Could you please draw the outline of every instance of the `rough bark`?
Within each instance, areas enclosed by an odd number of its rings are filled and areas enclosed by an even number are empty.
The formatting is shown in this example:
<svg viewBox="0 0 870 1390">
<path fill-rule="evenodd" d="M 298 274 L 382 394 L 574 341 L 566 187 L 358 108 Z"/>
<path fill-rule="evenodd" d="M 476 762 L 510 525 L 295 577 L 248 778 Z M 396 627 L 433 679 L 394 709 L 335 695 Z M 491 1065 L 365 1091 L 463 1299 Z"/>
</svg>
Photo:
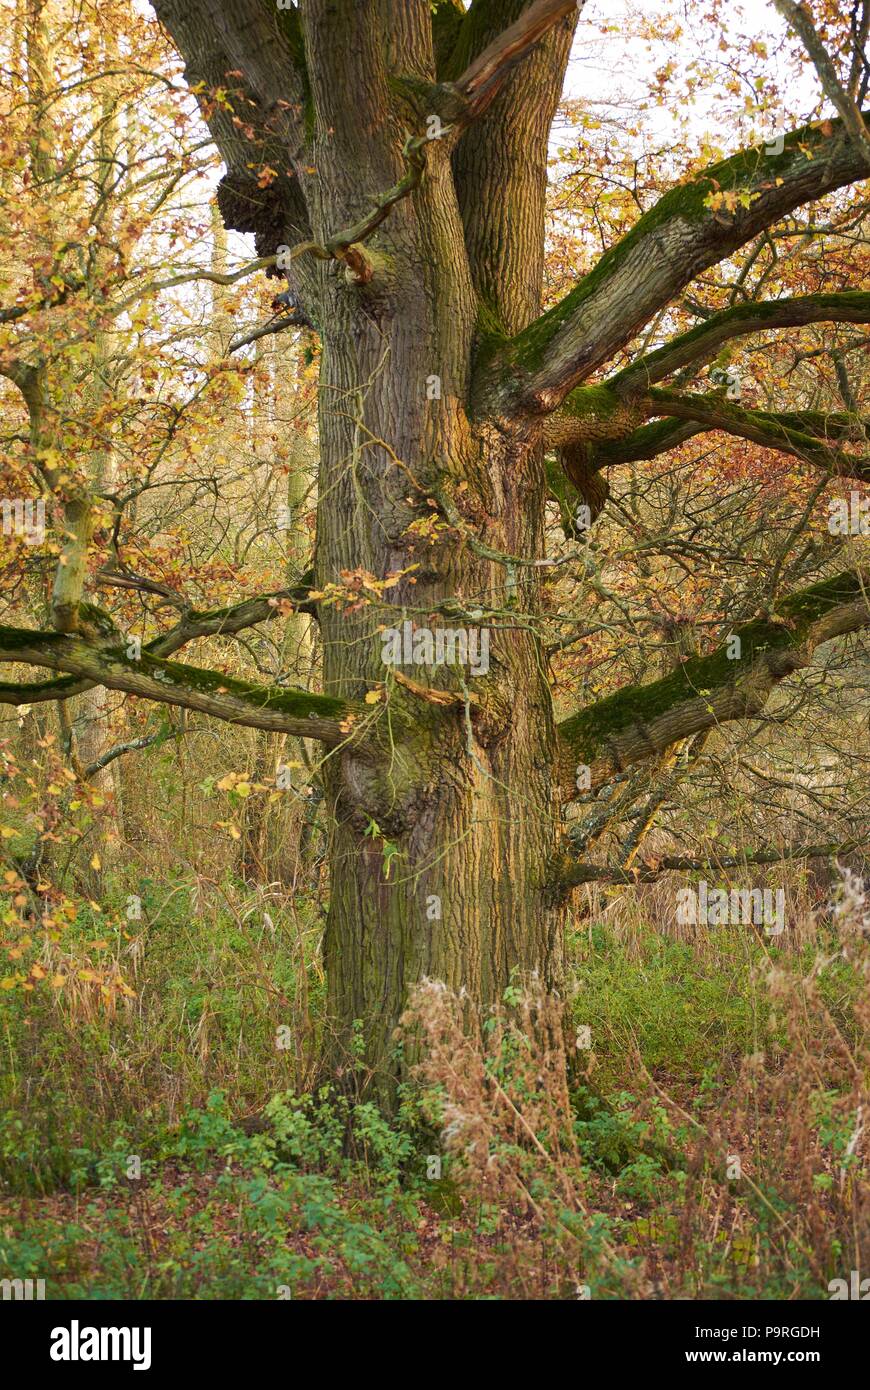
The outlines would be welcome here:
<svg viewBox="0 0 870 1390">
<path fill-rule="evenodd" d="M 355 1019 L 363 1021 L 368 1065 L 387 1076 L 390 1039 L 412 981 L 437 975 L 485 1007 L 500 994 L 516 966 L 554 974 L 560 958 L 558 922 L 544 907 L 543 888 L 552 838 L 552 717 L 538 644 L 527 632 L 505 628 L 493 633 L 489 675 L 466 682 L 479 704 L 436 705 L 395 681 L 381 719 L 392 735 L 379 762 L 348 751 L 328 764 L 328 787 L 335 823 L 331 855 L 332 891 L 325 947 L 331 1009 L 344 1047 Z M 347 616 L 330 607 L 320 610 L 326 691 L 351 700 L 387 679 L 377 627 L 413 616 L 422 625 L 446 606 L 474 609 L 507 608 L 506 572 L 450 538 L 419 553 L 406 529 L 429 510 L 426 499 L 436 487 L 451 492 L 464 482 L 471 521 L 490 545 L 515 554 L 541 556 L 545 486 L 540 454 L 526 445 L 519 450 L 492 429 L 473 429 L 467 407 L 478 310 L 446 143 L 433 140 L 427 156 L 427 176 L 413 200 L 398 204 L 376 245 L 381 272 L 363 291 L 349 286 L 342 275 L 324 276 L 322 296 L 321 465 L 317 568 L 319 581 L 360 567 L 379 577 L 421 565 L 389 592 L 392 617 L 365 609 Z M 420 6 L 403 5 L 387 45 L 361 7 L 341 6 L 347 43 L 335 45 L 335 7 L 312 3 L 306 9 L 306 42 L 316 117 L 315 149 L 322 199 L 313 230 L 317 238 L 361 213 L 376 192 L 397 180 L 401 114 L 389 97 L 388 71 L 432 75 L 428 17 Z M 431 682 L 462 694 L 463 672 L 443 671 Z M 440 398 L 430 399 L 426 385 L 438 377 Z M 518 601 L 533 608 L 534 595 L 526 585 Z"/>
</svg>

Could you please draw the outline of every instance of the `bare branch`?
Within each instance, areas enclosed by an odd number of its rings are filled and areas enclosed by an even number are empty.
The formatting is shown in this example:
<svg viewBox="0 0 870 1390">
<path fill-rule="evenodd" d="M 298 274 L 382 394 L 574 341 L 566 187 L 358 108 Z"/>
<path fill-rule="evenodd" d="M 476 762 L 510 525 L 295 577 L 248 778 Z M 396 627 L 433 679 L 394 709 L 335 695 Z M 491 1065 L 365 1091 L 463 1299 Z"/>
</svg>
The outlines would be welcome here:
<svg viewBox="0 0 870 1390">
<path fill-rule="evenodd" d="M 684 873 L 737 869 L 752 864 L 760 865 L 816 858 L 832 858 L 859 850 L 867 851 L 867 841 L 854 840 L 838 843 L 790 846 L 779 848 L 766 846 L 732 855 L 721 855 L 713 859 L 703 860 L 686 856 L 665 856 L 652 863 L 628 869 L 615 865 L 598 865 L 574 861 L 567 855 L 557 862 L 555 878 L 559 889 L 566 890 L 588 883 L 631 884 L 654 882 L 664 874 L 678 871 Z"/>
<path fill-rule="evenodd" d="M 805 6 L 792 0 L 773 0 L 775 7 L 801 39 L 815 67 L 825 94 L 836 108 L 849 135 L 863 155 L 868 173 L 870 171 L 870 139 L 861 113 L 840 83 L 835 67 L 814 26 L 812 18 Z"/>
</svg>

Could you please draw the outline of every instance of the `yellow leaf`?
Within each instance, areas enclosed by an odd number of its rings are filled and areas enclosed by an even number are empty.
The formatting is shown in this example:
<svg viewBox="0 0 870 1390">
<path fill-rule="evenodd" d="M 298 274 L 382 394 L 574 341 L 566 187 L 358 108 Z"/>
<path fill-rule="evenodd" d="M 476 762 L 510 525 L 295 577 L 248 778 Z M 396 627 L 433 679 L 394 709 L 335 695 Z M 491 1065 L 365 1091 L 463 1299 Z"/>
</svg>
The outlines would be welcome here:
<svg viewBox="0 0 870 1390">
<path fill-rule="evenodd" d="M 51 987 L 55 989 L 59 989 L 63 987 L 66 981 L 66 977 L 60 974 L 55 974 L 51 980 Z"/>
<path fill-rule="evenodd" d="M 90 861 L 90 868 L 97 871 L 101 869 L 101 861 L 98 853 L 94 853 Z"/>
</svg>

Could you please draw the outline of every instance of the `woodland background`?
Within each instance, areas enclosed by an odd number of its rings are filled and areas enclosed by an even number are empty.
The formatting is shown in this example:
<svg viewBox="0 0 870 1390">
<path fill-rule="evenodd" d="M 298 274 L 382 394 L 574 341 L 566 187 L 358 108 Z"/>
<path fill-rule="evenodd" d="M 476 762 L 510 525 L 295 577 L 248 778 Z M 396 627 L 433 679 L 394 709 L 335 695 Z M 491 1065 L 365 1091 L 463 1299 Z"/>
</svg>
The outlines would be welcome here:
<svg viewBox="0 0 870 1390">
<path fill-rule="evenodd" d="M 748 929 L 680 927 L 675 916 L 676 880 L 579 887 L 570 902 L 568 1034 L 532 982 L 519 982 L 479 1039 L 464 1039 L 455 1002 L 431 984 L 414 1001 L 427 1055 L 391 1124 L 354 1091 L 353 1062 L 337 1088 L 317 1071 L 325 1002 L 320 947 L 328 890 L 319 749 L 304 741 L 235 727 L 98 689 L 66 702 L 0 707 L 3 891 L 0 927 L 0 1274 L 47 1279 L 50 1297 L 826 1297 L 829 1280 L 870 1267 L 866 1161 L 868 1025 L 869 638 L 860 632 L 784 685 L 765 716 L 711 736 L 704 772 L 685 785 L 678 762 L 641 841 L 648 868 L 670 853 L 726 862 L 715 882 L 786 889 L 789 930 L 776 941 Z M 4 0 L 0 56 L 0 304 L 43 297 L 43 308 L 0 322 L 0 496 L 32 496 L 32 423 L 14 374 L 35 353 L 49 366 L 52 442 L 39 461 L 55 477 L 73 454 L 105 499 L 90 576 L 123 632 L 147 641 L 167 617 L 290 586 L 307 570 L 314 530 L 318 335 L 270 307 L 276 289 L 245 238 L 225 234 L 213 201 L 221 167 L 172 48 L 147 7 L 107 0 Z M 548 581 L 549 656 L 565 711 L 630 681 L 650 681 L 756 612 L 773 570 L 791 589 L 812 581 L 831 546 L 829 499 L 854 492 L 746 440 L 709 432 L 619 472 L 599 524 L 584 581 L 556 567 Z M 826 109 L 800 51 L 772 18 L 765 33 L 735 5 L 624 7 L 602 3 L 583 14 L 569 88 L 554 133 L 546 293 L 550 303 L 675 180 L 774 126 L 825 118 Z M 867 286 L 867 184 L 805 209 L 703 277 L 704 306 Z M 767 409 L 867 410 L 869 338 L 859 326 L 819 324 L 742 340 L 717 365 L 740 374 L 744 400 Z M 197 664 L 318 690 L 318 633 L 308 614 L 281 599 L 274 620 L 232 637 L 201 638 Z M 41 627 L 58 552 L 50 523 L 42 543 L 2 535 L 3 622 Z M 834 4 L 813 7 L 831 52 L 846 51 L 850 31 Z M 548 555 L 576 545 L 569 512 L 552 500 Z M 780 863 L 739 864 L 748 841 L 778 848 Z M 78 269 L 75 294 L 56 279 L 58 246 Z M 832 847 L 814 859 L 788 860 L 796 843 Z M 867 536 L 854 536 L 849 555 L 866 560 Z"/>
</svg>

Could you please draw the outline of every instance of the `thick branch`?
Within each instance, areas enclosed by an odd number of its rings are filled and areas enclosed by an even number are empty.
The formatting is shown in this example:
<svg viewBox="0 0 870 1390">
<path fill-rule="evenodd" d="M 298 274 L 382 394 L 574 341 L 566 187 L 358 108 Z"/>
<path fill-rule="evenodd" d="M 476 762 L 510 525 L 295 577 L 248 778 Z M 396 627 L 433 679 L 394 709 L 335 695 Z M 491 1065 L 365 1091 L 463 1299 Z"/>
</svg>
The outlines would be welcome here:
<svg viewBox="0 0 870 1390">
<path fill-rule="evenodd" d="M 730 426 L 737 418 L 729 413 L 727 421 L 723 410 L 709 416 L 701 409 L 680 418 L 665 418 L 643 426 L 621 437 L 596 439 L 589 447 L 588 467 L 595 472 L 633 462 L 653 459 L 675 448 L 696 435 L 714 430 L 736 433 Z M 753 410 L 751 414 L 759 432 L 763 425 L 767 431 L 766 439 L 758 439 L 767 447 L 783 448 L 787 431 L 794 440 L 801 435 L 816 440 L 838 440 L 848 438 L 867 423 L 843 412 L 830 413 L 811 411 L 776 412 Z M 548 418 L 547 433 L 548 447 L 561 447 L 575 439 L 579 444 L 587 439 L 580 421 L 570 422 L 561 411 Z M 851 466 L 858 461 L 846 455 L 839 455 L 841 464 Z M 704 421 L 697 417 L 705 413 Z M 720 406 L 722 399 L 714 398 Z"/>
<path fill-rule="evenodd" d="M 162 660 L 144 651 L 138 660 L 127 657 L 121 647 L 96 647 L 71 636 L 0 626 L 0 662 L 15 662 L 58 670 L 110 688 L 162 703 L 191 709 L 231 723 L 320 740 L 333 747 L 347 735 L 355 718 L 365 711 L 339 699 L 281 687 L 262 686 L 208 670 Z M 26 703 L 26 692 L 17 703 Z"/>
<path fill-rule="evenodd" d="M 605 439 L 595 442 L 590 451 L 590 466 L 597 471 L 631 462 L 648 460 L 658 457 L 705 430 L 706 426 L 697 421 L 666 418 L 638 428 L 621 439 Z"/>
<path fill-rule="evenodd" d="M 759 618 L 729 634 L 739 638 L 739 654 L 731 658 L 732 642 L 707 656 L 690 658 L 663 679 L 647 685 L 628 687 L 566 719 L 559 727 L 561 780 L 569 799 L 577 798 L 577 766 L 589 767 L 592 790 L 632 764 L 662 757 L 670 746 L 688 736 L 733 720 L 759 716 L 775 686 L 788 675 L 809 664 L 812 653 L 821 643 L 870 625 L 870 601 L 867 590 L 870 574 L 844 573 L 800 591 L 777 604 L 772 618 Z"/>
<path fill-rule="evenodd" d="M 204 637 L 232 635 L 261 622 L 271 620 L 280 615 L 282 600 L 292 600 L 297 611 L 312 612 L 308 602 L 310 575 L 296 586 L 270 594 L 253 597 L 227 608 L 210 610 L 188 610 L 174 628 L 149 642 L 143 649 L 147 655 L 165 658 L 172 655 L 190 642 Z M 97 682 L 66 677 L 56 680 L 26 683 L 0 683 L 0 704 L 16 705 L 42 703 L 51 700 L 66 700 L 91 688 Z"/>
<path fill-rule="evenodd" d="M 207 123 L 228 171 L 218 190 L 218 204 L 227 228 L 255 233 L 257 254 L 268 258 L 278 246 L 312 234 L 305 191 L 315 176 L 310 157 L 305 113 L 310 112 L 310 95 L 298 8 L 281 10 L 257 0 L 206 0 L 194 6 L 183 0 L 154 0 L 154 8 L 185 59 L 185 76 L 204 107 Z M 315 281 L 304 267 L 294 267 L 294 287 L 306 301 L 314 299 Z M 277 176 L 263 188 L 257 167 L 277 169 Z"/>
<path fill-rule="evenodd" d="M 870 476 L 870 458 L 830 447 L 830 442 L 864 439 L 869 422 L 847 412 L 796 411 L 776 412 L 740 407 L 719 390 L 707 394 L 678 392 L 659 388 L 626 399 L 607 385 L 575 388 L 559 409 L 546 418 L 544 436 L 547 450 L 560 450 L 563 467 L 582 491 L 581 474 L 589 479 L 608 467 L 659 456 L 700 432 L 719 430 L 785 452 L 839 476 L 866 479 Z M 670 417 L 649 425 L 640 425 L 641 421 L 655 415 Z"/>
<path fill-rule="evenodd" d="M 870 456 L 859 456 L 829 447 L 818 438 L 793 426 L 789 415 L 784 416 L 785 424 L 775 413 L 744 410 L 721 397 L 693 395 L 654 389 L 649 395 L 654 408 L 664 414 L 702 424 L 707 429 L 716 429 L 750 440 L 765 447 L 774 448 L 829 471 L 834 475 L 870 480 Z"/>
<path fill-rule="evenodd" d="M 462 125 L 476 118 L 485 110 L 504 82 L 512 68 L 525 57 L 546 33 L 567 17 L 576 17 L 579 8 L 577 0 L 534 0 L 513 24 L 488 45 L 485 49 L 450 86 L 464 99 Z"/>
<path fill-rule="evenodd" d="M 503 417 L 544 414 L 555 410 L 570 390 L 629 341 L 635 333 L 706 268 L 722 260 L 761 231 L 796 208 L 867 175 L 863 155 L 838 121 L 808 126 L 786 136 L 781 154 L 770 155 L 760 146 L 744 150 L 670 190 L 561 302 L 510 341 L 486 353 L 479 375 L 480 407 Z"/>
<path fill-rule="evenodd" d="M 464 129 L 452 156 L 454 179 L 474 286 L 486 313 L 505 335 L 518 333 L 541 313 L 549 136 L 570 54 L 574 24 L 582 6 L 577 3 L 568 19 L 553 26 L 521 63 L 504 71 L 497 95 L 490 91 L 485 115 Z M 476 0 L 465 16 L 454 60 L 454 74 L 471 67 L 506 38 L 505 21 L 519 14 L 523 0 Z"/>
</svg>

